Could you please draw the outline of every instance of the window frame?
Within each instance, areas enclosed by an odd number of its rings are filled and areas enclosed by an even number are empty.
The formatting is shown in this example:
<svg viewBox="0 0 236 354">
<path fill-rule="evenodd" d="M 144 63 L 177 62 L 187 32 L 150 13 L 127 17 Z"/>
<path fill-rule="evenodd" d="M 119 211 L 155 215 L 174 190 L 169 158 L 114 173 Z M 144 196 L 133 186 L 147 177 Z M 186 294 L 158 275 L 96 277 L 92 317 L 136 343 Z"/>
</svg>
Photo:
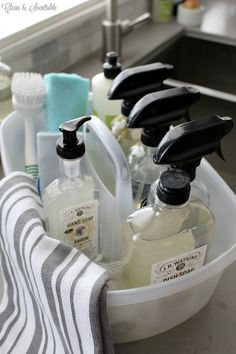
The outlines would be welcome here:
<svg viewBox="0 0 236 354">
<path fill-rule="evenodd" d="M 104 11 L 106 1 L 90 0 L 89 1 L 67 10 L 61 13 L 44 20 L 29 27 L 0 40 L 0 54 L 2 58 L 9 57 L 19 56 L 24 54 L 72 30 L 77 26 L 79 21 L 89 19 L 92 15 L 98 11 Z"/>
</svg>

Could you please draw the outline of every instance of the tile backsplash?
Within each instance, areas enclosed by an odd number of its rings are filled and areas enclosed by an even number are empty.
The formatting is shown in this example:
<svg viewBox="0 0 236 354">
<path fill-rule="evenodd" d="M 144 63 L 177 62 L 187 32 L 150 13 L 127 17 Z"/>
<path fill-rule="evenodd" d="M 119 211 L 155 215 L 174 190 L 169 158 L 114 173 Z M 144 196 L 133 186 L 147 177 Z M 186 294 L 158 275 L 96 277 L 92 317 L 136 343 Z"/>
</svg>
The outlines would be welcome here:
<svg viewBox="0 0 236 354">
<path fill-rule="evenodd" d="M 91 18 L 79 22 L 77 27 L 62 36 L 55 39 L 45 44 L 18 58 L 8 62 L 12 67 L 13 71 L 35 71 L 44 74 L 50 72 L 57 72 L 61 71 L 83 59 L 90 54 L 99 50 L 102 44 L 102 32 L 101 23 L 105 16 L 105 11 L 101 11 L 90 16 Z M 133 19 L 147 11 L 148 11 L 148 0 L 124 0 L 120 6 L 118 15 L 120 19 Z"/>
</svg>

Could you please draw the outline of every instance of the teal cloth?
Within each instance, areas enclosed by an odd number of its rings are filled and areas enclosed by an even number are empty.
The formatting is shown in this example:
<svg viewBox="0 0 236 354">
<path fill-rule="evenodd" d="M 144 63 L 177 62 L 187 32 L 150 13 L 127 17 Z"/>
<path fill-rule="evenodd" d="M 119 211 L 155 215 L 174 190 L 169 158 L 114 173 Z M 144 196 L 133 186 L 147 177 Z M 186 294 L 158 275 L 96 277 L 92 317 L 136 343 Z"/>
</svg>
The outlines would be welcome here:
<svg viewBox="0 0 236 354">
<path fill-rule="evenodd" d="M 56 73 L 50 73 L 45 75 L 44 76 L 44 80 L 47 94 L 46 99 L 46 116 L 45 118 L 46 130 L 50 132 L 58 132 L 58 128 L 61 123 L 68 120 L 83 116 L 87 114 L 88 101 L 89 85 L 89 79 L 80 76 L 76 74 Z"/>
</svg>

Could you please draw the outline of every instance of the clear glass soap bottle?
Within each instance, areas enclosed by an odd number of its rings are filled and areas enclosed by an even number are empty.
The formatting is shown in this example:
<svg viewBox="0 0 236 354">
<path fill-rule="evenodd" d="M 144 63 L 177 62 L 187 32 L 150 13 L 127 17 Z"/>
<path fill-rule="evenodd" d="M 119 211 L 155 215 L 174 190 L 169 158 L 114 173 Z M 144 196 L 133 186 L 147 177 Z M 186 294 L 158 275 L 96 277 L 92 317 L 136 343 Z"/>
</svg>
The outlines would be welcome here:
<svg viewBox="0 0 236 354">
<path fill-rule="evenodd" d="M 132 183 L 132 190 L 133 194 L 134 206 L 137 209 L 146 205 L 147 203 L 147 198 L 149 191 L 150 187 L 154 181 L 160 177 L 160 174 L 166 170 L 166 166 L 158 166 L 153 163 L 153 158 L 156 148 L 139 144 L 137 144 L 130 148 L 128 157 L 128 161 L 131 173 Z M 140 154 L 136 153 L 138 148 L 140 150 Z M 132 156 L 136 156 L 135 157 L 132 162 Z"/>
<path fill-rule="evenodd" d="M 181 277 L 198 269 L 206 262 L 208 250 L 210 246 L 215 223 L 213 214 L 202 202 L 190 202 L 190 180 L 187 174 L 180 170 L 172 170 L 163 172 L 160 177 L 157 189 L 156 199 L 154 205 L 145 207 L 136 211 L 128 217 L 127 224 L 129 228 L 125 243 L 126 247 L 123 251 L 123 274 L 125 287 L 132 288 L 144 286 L 157 283 L 166 282 Z"/>
<path fill-rule="evenodd" d="M 59 178 L 53 181 L 45 190 L 43 194 L 43 202 L 46 218 L 46 228 L 50 236 L 65 242 L 72 246 L 77 248 L 90 258 L 95 259 L 98 255 L 98 202 L 94 197 L 94 183 L 92 177 L 82 174 L 80 168 L 81 158 L 85 152 L 85 146 L 82 138 L 77 138 L 76 132 L 83 123 L 91 119 L 91 117 L 83 117 L 68 121 L 60 125 L 59 129 L 63 132 L 63 137 L 58 139 L 56 148 L 59 158 L 60 170 L 60 174 Z"/>
</svg>

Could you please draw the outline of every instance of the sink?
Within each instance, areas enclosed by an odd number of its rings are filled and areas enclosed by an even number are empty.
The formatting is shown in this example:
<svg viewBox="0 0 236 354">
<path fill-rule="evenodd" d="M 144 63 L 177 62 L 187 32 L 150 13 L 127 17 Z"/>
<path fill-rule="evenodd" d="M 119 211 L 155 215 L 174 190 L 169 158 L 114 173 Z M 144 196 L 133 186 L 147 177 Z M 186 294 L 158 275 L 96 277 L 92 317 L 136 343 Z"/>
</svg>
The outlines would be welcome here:
<svg viewBox="0 0 236 354">
<path fill-rule="evenodd" d="M 201 98 L 190 110 L 191 119 L 199 119 L 216 114 L 222 116 L 229 116 L 234 119 L 235 127 L 231 133 L 222 141 L 222 149 L 226 162 L 222 161 L 215 153 L 206 158 L 236 193 L 236 160 L 234 154 L 236 150 L 236 53 L 236 46 L 232 46 L 191 37 L 184 36 L 170 44 L 166 44 L 164 48 L 160 48 L 146 57 L 145 64 L 159 61 L 174 65 L 174 71 L 171 79 L 166 80 L 167 87 L 176 87 L 184 85 L 193 86 L 199 89 L 201 93 Z"/>
<path fill-rule="evenodd" d="M 174 79 L 191 83 L 234 94 L 236 95 L 236 46 L 232 46 L 220 43 L 184 36 L 183 36 L 158 54 L 153 53 L 153 57 L 149 58 L 149 62 L 162 61 L 173 65 L 175 69 L 173 75 Z"/>
</svg>

